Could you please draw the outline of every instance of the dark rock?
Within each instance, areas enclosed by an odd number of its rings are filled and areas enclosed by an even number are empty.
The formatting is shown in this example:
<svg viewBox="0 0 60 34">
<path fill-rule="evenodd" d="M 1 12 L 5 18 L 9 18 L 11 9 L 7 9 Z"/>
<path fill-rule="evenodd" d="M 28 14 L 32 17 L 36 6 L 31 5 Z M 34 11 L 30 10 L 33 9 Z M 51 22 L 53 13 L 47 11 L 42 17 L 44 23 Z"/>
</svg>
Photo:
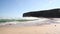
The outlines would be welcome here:
<svg viewBox="0 0 60 34">
<path fill-rule="evenodd" d="M 56 8 L 58 9 L 53 9 L 47 10 L 37 11 L 33 12 L 35 11 L 31 12 L 28 12 L 23 14 L 23 17 L 39 17 L 50 18 L 60 18 L 60 8 Z"/>
</svg>

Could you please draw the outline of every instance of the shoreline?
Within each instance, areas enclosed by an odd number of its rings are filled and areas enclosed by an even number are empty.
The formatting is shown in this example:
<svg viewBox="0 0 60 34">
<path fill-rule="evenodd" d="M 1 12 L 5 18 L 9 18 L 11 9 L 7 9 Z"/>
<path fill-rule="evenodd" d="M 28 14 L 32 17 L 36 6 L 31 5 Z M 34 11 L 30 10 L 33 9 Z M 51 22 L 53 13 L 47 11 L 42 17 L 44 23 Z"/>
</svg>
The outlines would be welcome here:
<svg viewBox="0 0 60 34">
<path fill-rule="evenodd" d="M 60 34 L 60 21 L 59 20 L 55 20 L 58 22 L 53 21 L 55 22 L 51 22 L 51 21 L 47 19 L 48 20 L 42 19 L 44 20 L 39 21 L 41 20 L 32 21 L 24 22 L 19 23 L 21 22 L 16 23 L 18 22 L 9 22 L 9 23 L 5 25 L 1 25 L 0 28 L 0 34 Z"/>
</svg>

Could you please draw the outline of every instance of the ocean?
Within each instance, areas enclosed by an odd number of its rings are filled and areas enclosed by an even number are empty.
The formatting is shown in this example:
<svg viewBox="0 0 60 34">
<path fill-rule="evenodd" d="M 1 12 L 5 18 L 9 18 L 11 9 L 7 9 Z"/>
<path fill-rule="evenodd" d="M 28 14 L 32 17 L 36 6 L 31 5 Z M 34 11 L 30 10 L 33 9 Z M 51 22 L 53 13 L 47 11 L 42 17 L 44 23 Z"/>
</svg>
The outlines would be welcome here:
<svg viewBox="0 0 60 34">
<path fill-rule="evenodd" d="M 24 17 L 24 19 L 19 21 L 14 21 L 14 20 L 10 22 L 11 21 L 4 22 L 0 22 L 0 26 L 5 25 L 12 25 L 25 26 L 31 26 L 34 25 L 32 26 L 38 25 L 36 26 L 46 24 L 56 23 L 60 23 L 60 18 L 34 18 L 36 19 L 32 18 L 25 18 L 27 19 L 26 21 Z"/>
</svg>

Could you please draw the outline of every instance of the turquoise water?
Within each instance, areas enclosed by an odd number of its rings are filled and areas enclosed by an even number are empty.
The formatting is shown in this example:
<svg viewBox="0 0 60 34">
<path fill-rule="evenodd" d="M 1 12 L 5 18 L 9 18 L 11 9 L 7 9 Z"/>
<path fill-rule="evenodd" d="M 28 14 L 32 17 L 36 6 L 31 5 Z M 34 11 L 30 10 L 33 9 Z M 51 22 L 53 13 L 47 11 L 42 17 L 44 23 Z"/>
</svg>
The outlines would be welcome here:
<svg viewBox="0 0 60 34">
<path fill-rule="evenodd" d="M 15 24 L 23 26 L 27 25 L 26 26 L 30 25 L 28 26 L 32 25 L 36 25 L 47 24 L 56 23 L 60 23 L 60 18 L 53 18 L 53 20 L 45 18 L 41 18 L 38 20 L 33 20 L 21 19 L 0 19 L 0 25 L 4 25 L 11 24 L 9 25 L 13 24 L 11 25 Z"/>
<path fill-rule="evenodd" d="M 23 19 L 0 19 L 0 27 L 2 25 L 6 25 L 11 24 L 11 25 L 20 23 L 18 24 L 20 25 L 26 23 L 28 23 L 28 21 L 33 21 L 35 20 Z"/>
<path fill-rule="evenodd" d="M 11 22 L 16 21 L 20 22 L 29 21 L 33 21 L 33 20 L 21 19 L 0 19 L 0 23 Z"/>
</svg>

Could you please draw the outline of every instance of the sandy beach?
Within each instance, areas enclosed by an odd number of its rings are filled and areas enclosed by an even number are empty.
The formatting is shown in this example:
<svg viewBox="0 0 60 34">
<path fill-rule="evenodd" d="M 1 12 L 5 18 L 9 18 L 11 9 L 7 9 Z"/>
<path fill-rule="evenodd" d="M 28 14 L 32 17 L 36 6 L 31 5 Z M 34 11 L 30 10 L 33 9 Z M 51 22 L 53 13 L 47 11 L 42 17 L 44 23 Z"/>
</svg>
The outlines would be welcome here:
<svg viewBox="0 0 60 34">
<path fill-rule="evenodd" d="M 36 26 L 29 26 L 17 27 L 18 26 L 13 27 L 9 26 L 9 27 L 6 26 L 0 27 L 0 34 L 60 34 L 60 24 L 48 24 L 48 25 Z"/>
<path fill-rule="evenodd" d="M 19 23 L 21 22 L 11 22 L 3 24 L 0 24 L 0 34 L 60 34 L 60 20 L 59 19 L 55 19 L 52 21 L 48 19 L 43 19 L 39 20 L 33 21 L 23 22 Z M 16 25 L 16 23 L 17 23 L 17 24 Z"/>
</svg>

